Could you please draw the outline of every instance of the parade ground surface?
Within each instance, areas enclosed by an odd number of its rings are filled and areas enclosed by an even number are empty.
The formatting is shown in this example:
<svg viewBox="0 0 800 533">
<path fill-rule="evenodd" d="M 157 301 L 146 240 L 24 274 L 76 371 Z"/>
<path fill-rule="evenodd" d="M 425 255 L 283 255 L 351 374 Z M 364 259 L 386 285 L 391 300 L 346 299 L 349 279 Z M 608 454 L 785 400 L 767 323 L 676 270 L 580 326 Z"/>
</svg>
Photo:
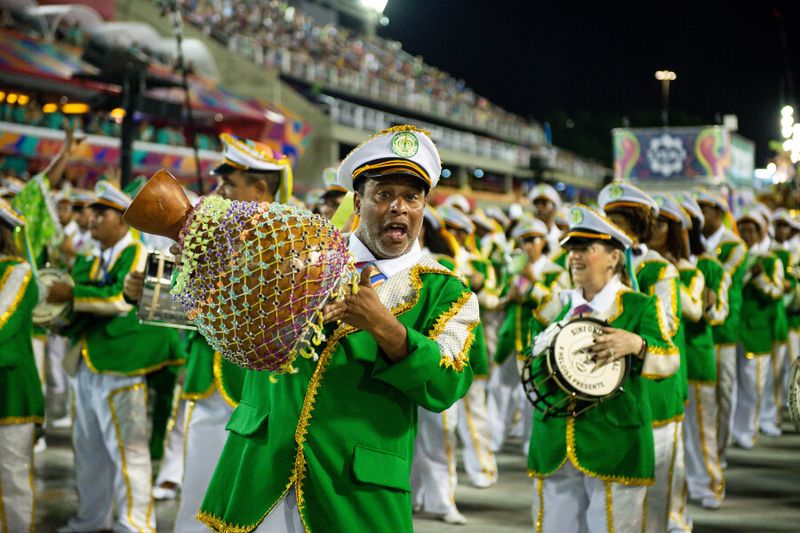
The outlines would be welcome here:
<svg viewBox="0 0 800 533">
<path fill-rule="evenodd" d="M 727 498 L 720 511 L 707 511 L 695 505 L 689 506 L 697 532 L 745 532 L 800 531 L 800 437 L 789 425 L 784 425 L 785 436 L 777 438 L 761 437 L 757 447 L 749 451 L 731 448 L 728 468 L 726 472 Z M 523 456 L 513 453 L 519 446 L 508 447 L 498 458 L 500 477 L 497 486 L 484 490 L 475 489 L 462 482 L 458 489 L 457 498 L 459 509 L 470 520 L 467 526 L 452 526 L 423 515 L 415 516 L 414 524 L 416 533 L 446 532 L 461 533 L 496 533 L 529 532 L 533 530 L 530 514 L 532 485 L 527 475 L 526 461 Z M 66 523 L 77 507 L 71 443 L 66 430 L 50 430 L 47 435 L 48 449 L 36 457 L 37 500 L 36 505 L 36 532 L 49 533 Z M 177 502 L 156 502 L 158 531 L 171 532 L 177 508 Z M 465 480 L 467 476 L 461 472 L 460 479 Z"/>
</svg>

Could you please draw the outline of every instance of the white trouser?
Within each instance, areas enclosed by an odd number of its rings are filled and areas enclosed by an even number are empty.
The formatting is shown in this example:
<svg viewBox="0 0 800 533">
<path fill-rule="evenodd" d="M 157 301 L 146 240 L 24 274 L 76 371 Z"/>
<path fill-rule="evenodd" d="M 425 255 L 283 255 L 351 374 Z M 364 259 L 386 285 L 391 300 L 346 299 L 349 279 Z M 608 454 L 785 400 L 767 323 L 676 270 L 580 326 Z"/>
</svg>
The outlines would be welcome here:
<svg viewBox="0 0 800 533">
<path fill-rule="evenodd" d="M 472 484 L 481 487 L 487 487 L 493 485 L 497 480 L 497 467 L 495 457 L 491 449 L 487 416 L 486 379 L 476 378 L 473 382 L 467 394 L 460 402 L 461 406 L 458 415 L 457 429 L 459 437 L 464 445 L 464 466 Z"/>
<path fill-rule="evenodd" d="M 720 459 L 724 464 L 726 448 L 729 444 L 735 404 L 735 392 L 737 372 L 737 346 L 733 344 L 715 345 L 717 364 L 717 399 L 718 411 L 717 422 L 718 454 Z"/>
<path fill-rule="evenodd" d="M 227 403 L 216 389 L 209 398 L 188 402 L 186 413 L 184 472 L 182 487 L 182 496 L 175 523 L 175 533 L 207 533 L 207 527 L 195 518 L 198 512 L 228 436 L 225 428 L 234 409 Z"/>
<path fill-rule="evenodd" d="M 293 486 L 285 496 L 265 518 L 254 531 L 254 533 L 306 533 L 297 507 L 295 488 Z"/>
<path fill-rule="evenodd" d="M 112 528 L 112 511 L 116 506 L 118 517 L 113 527 L 114 531 L 129 531 L 136 532 L 155 531 L 155 513 L 153 508 L 149 440 L 150 424 L 147 415 L 147 386 L 143 376 L 126 377 L 94 373 L 81 363 L 76 375 L 74 388 L 75 408 L 73 427 L 73 444 L 79 505 L 78 514 L 69 521 L 69 527 L 75 531 L 91 531 Z"/>
<path fill-rule="evenodd" d="M 456 510 L 455 495 L 457 483 L 456 460 L 456 429 L 458 417 L 459 404 L 458 402 L 442 413 L 433 413 L 422 408 L 418 409 L 419 423 L 415 444 L 411 475 L 412 499 L 414 507 L 434 514 L 445 514 Z"/>
<path fill-rule="evenodd" d="M 46 394 L 46 358 L 47 338 L 46 336 L 34 335 L 32 338 L 32 344 L 35 363 L 42 388 L 42 392 Z"/>
<path fill-rule="evenodd" d="M 663 533 L 668 530 L 669 521 L 672 504 L 672 496 L 676 461 L 677 459 L 679 442 L 682 438 L 680 426 L 681 421 L 672 421 L 662 425 L 653 427 L 653 433 L 655 448 L 655 483 L 647 488 L 647 516 L 646 531 L 654 533 Z"/>
<path fill-rule="evenodd" d="M 519 404 L 518 400 L 522 387 L 515 353 L 512 353 L 502 364 L 494 366 L 489 380 L 487 405 L 488 411 L 488 423 L 491 439 L 491 449 L 496 452 L 501 449 L 511 429 Z"/>
<path fill-rule="evenodd" d="M 66 393 L 67 389 L 67 375 L 63 368 L 62 364 L 67 348 L 69 342 L 67 338 L 53 334 L 49 334 L 47 341 L 47 365 L 48 383 L 50 387 L 50 392 L 54 395 L 60 396 Z"/>
<path fill-rule="evenodd" d="M 33 422 L 23 424 L 0 425 L 0 519 L 0 533 L 12 533 L 33 531 L 34 505 L 33 461 L 34 427 Z"/>
<path fill-rule="evenodd" d="M 505 311 L 485 311 L 481 310 L 481 319 L 484 329 L 484 334 L 487 346 L 487 352 L 490 363 L 494 360 L 497 344 L 499 330 L 505 317 Z"/>
<path fill-rule="evenodd" d="M 158 486 L 168 482 L 180 486 L 183 478 L 184 456 L 184 432 L 187 402 L 180 399 L 181 390 L 180 385 L 176 385 L 174 396 L 177 400 L 167 426 L 167 432 L 163 458 L 161 460 L 158 475 L 154 484 Z"/>
<path fill-rule="evenodd" d="M 763 428 L 780 428 L 782 421 L 782 413 L 786 391 L 784 384 L 784 374 L 783 370 L 787 359 L 788 343 L 776 343 L 763 369 L 766 374 L 761 406 L 759 424 Z"/>
<path fill-rule="evenodd" d="M 534 531 L 545 533 L 586 533 L 641 532 L 646 510 L 644 503 L 647 487 L 641 486 L 625 485 L 588 476 L 575 468 L 568 460 L 558 471 L 548 477 L 534 479 L 533 510 Z"/>
<path fill-rule="evenodd" d="M 736 396 L 736 406 L 732 430 L 733 438 L 740 443 L 749 443 L 757 440 L 761 406 L 766 378 L 766 369 L 770 360 L 769 353 L 750 356 L 738 356 L 737 365 L 737 380 L 738 384 Z"/>
<path fill-rule="evenodd" d="M 688 494 L 691 499 L 700 500 L 710 498 L 721 500 L 724 496 L 724 480 L 723 473 L 719 460 L 717 445 L 716 422 L 717 415 L 716 388 L 714 384 L 689 382 L 689 399 L 684 420 L 685 456 Z"/>
<path fill-rule="evenodd" d="M 669 525 L 668 530 L 672 532 L 692 530 L 692 522 L 689 516 L 687 506 L 687 487 L 686 478 L 684 434 L 684 420 L 675 421 L 676 427 L 677 439 L 675 443 L 675 450 L 673 462 L 669 512 Z"/>
</svg>

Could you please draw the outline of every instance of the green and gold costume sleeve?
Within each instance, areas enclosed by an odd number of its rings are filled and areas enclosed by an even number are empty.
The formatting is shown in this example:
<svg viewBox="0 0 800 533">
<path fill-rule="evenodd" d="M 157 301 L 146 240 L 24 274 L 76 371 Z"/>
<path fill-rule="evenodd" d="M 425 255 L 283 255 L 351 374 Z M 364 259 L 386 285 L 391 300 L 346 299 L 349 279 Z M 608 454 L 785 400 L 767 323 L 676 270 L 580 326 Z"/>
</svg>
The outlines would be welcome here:
<svg viewBox="0 0 800 533">
<path fill-rule="evenodd" d="M 643 361 L 641 373 L 645 378 L 660 379 L 668 377 L 677 372 L 680 366 L 680 354 L 678 349 L 672 342 L 672 336 L 664 329 L 663 318 L 658 317 L 663 311 L 656 298 L 652 298 L 652 303 L 643 306 L 638 333 L 647 343 L 647 349 Z"/>
<path fill-rule="evenodd" d="M 74 311 L 82 312 L 100 315 L 115 315 L 127 313 L 133 307 L 124 300 L 123 290 L 125 276 L 131 271 L 140 269 L 145 258 L 141 242 L 135 242 L 122 251 L 112 266 L 102 284 L 95 283 L 101 267 L 100 259 L 96 257 L 92 261 L 86 260 L 77 262 L 74 271 L 75 285 L 73 291 Z"/>
<path fill-rule="evenodd" d="M 468 354 L 474 339 L 474 330 L 480 321 L 477 297 L 455 277 L 448 276 L 447 281 L 437 289 L 439 295 L 431 302 L 432 308 L 429 315 L 433 319 L 425 331 L 418 331 L 406 326 L 408 351 L 407 357 L 391 365 L 383 358 L 378 358 L 372 376 L 395 387 L 424 408 L 436 412 L 442 412 L 466 394 L 472 381 L 472 371 L 468 363 Z"/>
<path fill-rule="evenodd" d="M 752 278 L 753 285 L 762 295 L 771 300 L 777 300 L 783 296 L 784 269 L 782 263 L 778 258 L 773 256 L 767 260 L 761 260 L 763 267 L 762 272 Z"/>
<path fill-rule="evenodd" d="M 36 283 L 32 283 L 32 269 L 26 261 L 15 264 L 10 263 L 0 264 L 0 269 L 3 269 L 0 278 L 0 344 L 6 343 L 14 337 L 25 323 L 30 321 L 30 315 L 38 299 L 38 289 Z M 11 353 L 6 354 L 4 350 L 0 355 L 0 367 L 6 357 L 16 357 Z"/>
<path fill-rule="evenodd" d="M 681 293 L 681 306 L 682 316 L 692 322 L 698 322 L 703 316 L 703 296 L 705 288 L 705 280 L 701 271 L 697 269 L 692 269 L 688 283 L 681 283 L 680 289 Z"/>
<path fill-rule="evenodd" d="M 682 314 L 681 313 L 679 293 L 681 285 L 679 275 L 676 268 L 670 264 L 665 264 L 659 273 L 658 281 L 650 288 L 649 294 L 657 297 L 661 312 L 658 318 L 663 322 L 662 326 L 664 331 L 672 338 L 677 334 Z"/>
<path fill-rule="evenodd" d="M 709 288 L 715 293 L 715 302 L 705 310 L 705 317 L 709 324 L 713 326 L 722 325 L 727 318 L 730 310 L 729 303 L 729 291 L 732 283 L 732 279 L 729 273 L 723 269 L 721 265 L 718 261 L 714 261 L 716 268 L 720 273 L 716 280 L 716 286 L 709 284 Z"/>
</svg>

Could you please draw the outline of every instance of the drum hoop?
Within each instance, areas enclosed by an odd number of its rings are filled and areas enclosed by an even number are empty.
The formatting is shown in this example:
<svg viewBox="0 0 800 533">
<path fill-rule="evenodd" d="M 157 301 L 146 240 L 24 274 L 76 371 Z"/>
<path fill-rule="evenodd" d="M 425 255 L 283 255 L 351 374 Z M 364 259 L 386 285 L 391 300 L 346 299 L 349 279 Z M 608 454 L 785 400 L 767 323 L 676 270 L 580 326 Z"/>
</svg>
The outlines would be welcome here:
<svg viewBox="0 0 800 533">
<path fill-rule="evenodd" d="M 42 301 L 33 308 L 32 315 L 32 321 L 34 325 L 48 329 L 56 319 L 66 316 L 70 311 L 72 307 L 71 302 L 65 302 L 58 304 L 49 303 Z M 50 267 L 38 269 L 36 276 L 40 281 L 43 274 L 48 274 L 52 276 L 55 281 L 66 283 L 71 287 L 75 286 L 74 280 L 69 273 L 61 269 Z M 44 317 L 39 316 L 41 313 L 36 312 L 46 305 L 52 309 L 59 309 L 58 313 L 49 313 Z M 45 285 L 47 289 L 51 285 Z"/>
</svg>

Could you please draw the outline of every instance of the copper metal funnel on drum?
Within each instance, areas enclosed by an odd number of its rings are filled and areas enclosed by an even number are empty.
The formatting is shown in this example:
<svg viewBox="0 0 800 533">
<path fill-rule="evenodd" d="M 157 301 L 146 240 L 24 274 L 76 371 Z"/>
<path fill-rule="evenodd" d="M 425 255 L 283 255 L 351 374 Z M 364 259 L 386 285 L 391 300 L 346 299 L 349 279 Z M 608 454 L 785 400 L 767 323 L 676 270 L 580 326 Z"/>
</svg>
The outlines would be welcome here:
<svg viewBox="0 0 800 533">
<path fill-rule="evenodd" d="M 192 205 L 178 182 L 168 171 L 161 169 L 149 179 L 133 200 L 123 216 L 124 221 L 131 226 L 143 232 L 167 237 L 177 242 L 181 231 L 192 210 Z"/>
</svg>

